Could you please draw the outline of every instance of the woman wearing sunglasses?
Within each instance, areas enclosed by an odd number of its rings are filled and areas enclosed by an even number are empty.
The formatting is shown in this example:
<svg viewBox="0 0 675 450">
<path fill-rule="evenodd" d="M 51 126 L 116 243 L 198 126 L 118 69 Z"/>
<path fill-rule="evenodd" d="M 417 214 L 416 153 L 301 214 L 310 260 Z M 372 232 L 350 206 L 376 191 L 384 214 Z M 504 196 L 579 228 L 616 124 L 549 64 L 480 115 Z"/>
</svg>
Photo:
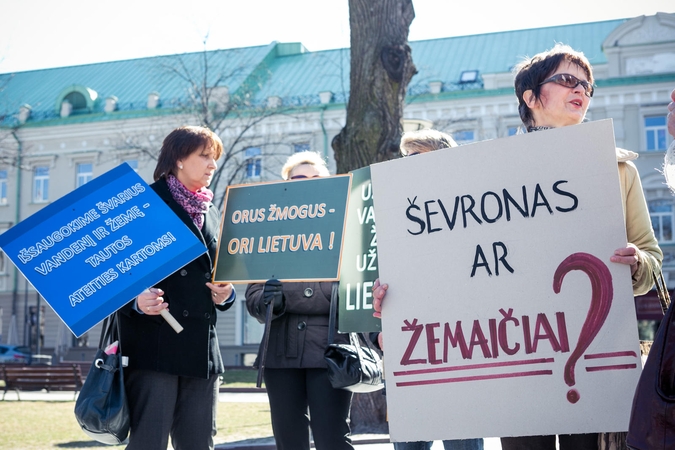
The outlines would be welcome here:
<svg viewBox="0 0 675 450">
<path fill-rule="evenodd" d="M 519 112 L 526 130 L 530 132 L 578 124 L 583 121 L 594 92 L 592 68 L 586 57 L 568 46 L 558 44 L 551 50 L 538 54 L 516 66 L 515 89 L 519 104 Z M 639 155 L 631 151 L 616 149 L 628 245 L 615 251 L 613 255 L 608 255 L 611 262 L 630 265 L 634 295 L 646 294 L 652 287 L 652 272 L 660 270 L 662 254 L 654 235 L 638 172 L 632 161 Z M 556 450 L 556 436 L 502 437 L 501 442 L 503 450 Z M 559 435 L 559 450 L 577 450 L 598 449 L 598 434 L 593 434 Z"/>
<path fill-rule="evenodd" d="M 250 284 L 246 291 L 246 302 L 249 313 L 261 323 L 265 322 L 267 305 L 270 301 L 270 292 L 281 290 L 282 295 L 277 295 L 272 306 L 272 317 L 263 375 L 269 399 L 273 431 L 277 450 L 310 450 L 310 427 L 316 450 L 352 450 L 349 421 L 352 393 L 346 390 L 333 388 L 328 379 L 324 354 L 327 344 L 332 282 L 292 282 L 282 283 L 277 280 L 268 280 L 267 283 Z M 325 162 L 317 152 L 304 151 L 290 156 L 280 172 L 284 180 L 301 180 L 330 175 Z M 334 341 L 338 343 L 348 343 L 348 335 L 336 333 Z M 307 182 L 307 189 L 312 189 L 312 184 Z"/>
<path fill-rule="evenodd" d="M 519 105 L 519 113 L 527 132 L 532 132 L 582 123 L 594 92 L 592 69 L 585 56 L 567 46 L 558 44 L 551 50 L 538 54 L 516 66 L 515 90 Z M 652 272 L 660 270 L 663 256 L 654 235 L 638 172 L 632 161 L 639 155 L 631 151 L 616 149 L 628 246 L 615 250 L 614 255 L 608 255 L 610 262 L 630 265 L 634 295 L 643 295 L 652 288 Z M 559 436 L 559 447 L 556 446 L 556 435 L 501 438 L 502 450 L 598 450 L 598 433 Z M 380 316 L 388 285 L 377 280 L 373 287 L 373 306 L 376 318 Z"/>
</svg>

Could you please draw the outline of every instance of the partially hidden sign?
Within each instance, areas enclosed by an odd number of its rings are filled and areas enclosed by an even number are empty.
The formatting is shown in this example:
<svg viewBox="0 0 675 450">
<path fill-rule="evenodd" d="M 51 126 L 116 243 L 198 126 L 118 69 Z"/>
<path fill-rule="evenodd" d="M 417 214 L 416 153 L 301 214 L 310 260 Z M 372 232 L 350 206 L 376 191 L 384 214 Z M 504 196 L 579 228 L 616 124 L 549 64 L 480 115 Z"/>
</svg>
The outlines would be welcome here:
<svg viewBox="0 0 675 450">
<path fill-rule="evenodd" d="M 383 314 L 388 415 L 392 440 L 406 441 L 622 431 L 627 429 L 633 394 L 641 369 L 630 267 L 609 261 L 615 250 L 627 245 L 612 123 L 607 120 L 471 144 L 371 166 L 377 226 L 380 279 L 389 284 Z"/>
<path fill-rule="evenodd" d="M 376 229 L 373 205 L 372 186 L 369 166 L 351 172 L 352 176 L 352 182 L 347 219 L 347 226 L 343 251 L 339 291 L 339 313 L 338 327 L 340 332 L 358 332 L 379 331 L 381 327 L 381 320 L 373 317 L 372 292 L 374 281 L 378 278 Z"/>
<path fill-rule="evenodd" d="M 4 233 L 0 237 L 0 247 L 76 336 L 80 336 L 147 288 L 152 286 L 206 251 L 206 247 L 136 173 L 125 163 L 115 168 L 49 205 Z"/>
<path fill-rule="evenodd" d="M 220 241 L 215 270 L 214 282 L 253 283 L 275 278 L 284 281 L 334 281 L 340 278 L 340 263 L 351 175 L 337 176 L 246 185 L 231 186 L 227 188 Z"/>
</svg>

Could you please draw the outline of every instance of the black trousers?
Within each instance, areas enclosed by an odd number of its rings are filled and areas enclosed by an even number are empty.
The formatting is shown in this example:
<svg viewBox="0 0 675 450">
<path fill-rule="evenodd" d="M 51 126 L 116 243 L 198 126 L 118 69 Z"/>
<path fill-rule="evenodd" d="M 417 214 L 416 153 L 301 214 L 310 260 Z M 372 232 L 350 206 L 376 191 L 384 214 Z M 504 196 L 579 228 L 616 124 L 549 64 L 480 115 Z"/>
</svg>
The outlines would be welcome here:
<svg viewBox="0 0 675 450">
<path fill-rule="evenodd" d="M 206 379 L 184 377 L 146 370 L 126 370 L 125 375 L 125 385 L 130 411 L 131 426 L 129 442 L 126 450 L 167 450 L 169 435 L 175 450 L 214 450 L 213 437 L 216 433 L 216 413 L 218 386 L 218 374 Z"/>
<path fill-rule="evenodd" d="M 345 390 L 331 388 L 326 369 L 273 369 L 265 368 L 264 379 L 270 403 L 272 424 L 277 450 L 310 450 L 310 426 L 312 431 L 316 450 L 352 450 L 349 422 L 349 415 L 352 393 Z"/>
<path fill-rule="evenodd" d="M 509 437 L 501 437 L 502 450 L 556 450 L 556 435 L 545 435 L 543 436 Z M 560 447 L 559 445 L 560 450 L 598 450 L 598 433 L 591 433 L 589 434 L 558 435 Z"/>
</svg>

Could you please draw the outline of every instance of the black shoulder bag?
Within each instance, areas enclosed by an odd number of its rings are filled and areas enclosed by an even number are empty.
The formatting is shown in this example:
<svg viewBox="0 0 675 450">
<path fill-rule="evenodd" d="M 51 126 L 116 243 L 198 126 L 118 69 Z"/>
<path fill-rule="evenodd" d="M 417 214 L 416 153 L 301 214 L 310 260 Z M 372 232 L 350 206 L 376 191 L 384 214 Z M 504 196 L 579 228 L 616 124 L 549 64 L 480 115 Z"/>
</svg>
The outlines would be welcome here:
<svg viewBox="0 0 675 450">
<path fill-rule="evenodd" d="M 338 283 L 334 282 L 332 287 L 329 324 L 328 346 L 324 354 L 324 358 L 327 364 L 328 376 L 333 388 L 339 388 L 358 393 L 373 392 L 384 388 L 381 359 L 377 353 L 371 346 L 369 340 L 360 333 L 349 333 L 350 339 L 350 344 L 334 344 L 334 339 L 336 324 L 338 293 Z M 359 338 L 365 342 L 367 346 L 362 346 Z"/>
<path fill-rule="evenodd" d="M 658 450 L 675 449 L 675 317 L 666 284 L 662 272 L 657 276 L 653 274 L 657 291 L 665 315 L 659 327 L 635 391 L 627 437 L 627 445 L 629 449 L 638 450 Z"/>
<path fill-rule="evenodd" d="M 116 312 L 105 319 L 95 359 L 85 381 L 75 405 L 75 416 L 83 431 L 90 437 L 99 442 L 112 445 L 124 442 L 128 436 L 130 425 L 130 416 L 124 386 L 121 341 L 118 347 L 118 351 L 110 355 L 105 353 L 104 348 L 120 338 L 120 327 Z"/>
</svg>

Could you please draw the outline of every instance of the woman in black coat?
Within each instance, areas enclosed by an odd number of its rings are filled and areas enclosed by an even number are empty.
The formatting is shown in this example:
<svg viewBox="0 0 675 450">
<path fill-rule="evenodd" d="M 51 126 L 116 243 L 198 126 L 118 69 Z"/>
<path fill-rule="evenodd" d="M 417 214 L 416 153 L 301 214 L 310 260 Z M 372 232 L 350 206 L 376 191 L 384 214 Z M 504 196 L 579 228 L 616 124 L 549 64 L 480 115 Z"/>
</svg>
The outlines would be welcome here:
<svg viewBox="0 0 675 450">
<path fill-rule="evenodd" d="M 120 315 L 122 347 L 129 360 L 125 381 L 131 416 L 131 430 L 128 449 L 167 449 L 169 435 L 174 449 L 213 449 L 219 374 L 224 370 L 215 329 L 217 311 L 225 311 L 234 303 L 235 293 L 231 284 L 217 285 L 210 283 L 217 246 L 220 215 L 211 202 L 213 195 L 207 188 L 216 169 L 216 160 L 222 155 L 222 143 L 214 133 L 203 127 L 181 127 L 170 133 L 164 140 L 151 187 L 209 250 L 152 288 L 146 290 L 122 309 Z M 170 308 L 171 313 L 184 329 L 177 334 L 159 313 Z"/>
<path fill-rule="evenodd" d="M 283 295 L 280 302 L 274 305 L 263 377 L 269 398 L 273 431 L 277 450 L 310 450 L 310 426 L 316 450 L 351 450 L 349 415 L 352 394 L 348 391 L 333 388 L 328 380 L 327 369 L 323 356 L 327 345 L 332 282 L 296 282 L 281 284 Z M 329 175 L 325 163 L 318 154 L 310 151 L 293 154 L 282 170 L 282 178 L 287 179 L 309 178 Z M 276 280 L 270 280 L 266 284 L 250 284 L 245 292 L 248 312 L 263 324 L 266 316 L 265 287 L 277 288 L 280 283 Z M 335 341 L 342 343 L 347 341 L 344 335 L 336 335 Z"/>
</svg>

